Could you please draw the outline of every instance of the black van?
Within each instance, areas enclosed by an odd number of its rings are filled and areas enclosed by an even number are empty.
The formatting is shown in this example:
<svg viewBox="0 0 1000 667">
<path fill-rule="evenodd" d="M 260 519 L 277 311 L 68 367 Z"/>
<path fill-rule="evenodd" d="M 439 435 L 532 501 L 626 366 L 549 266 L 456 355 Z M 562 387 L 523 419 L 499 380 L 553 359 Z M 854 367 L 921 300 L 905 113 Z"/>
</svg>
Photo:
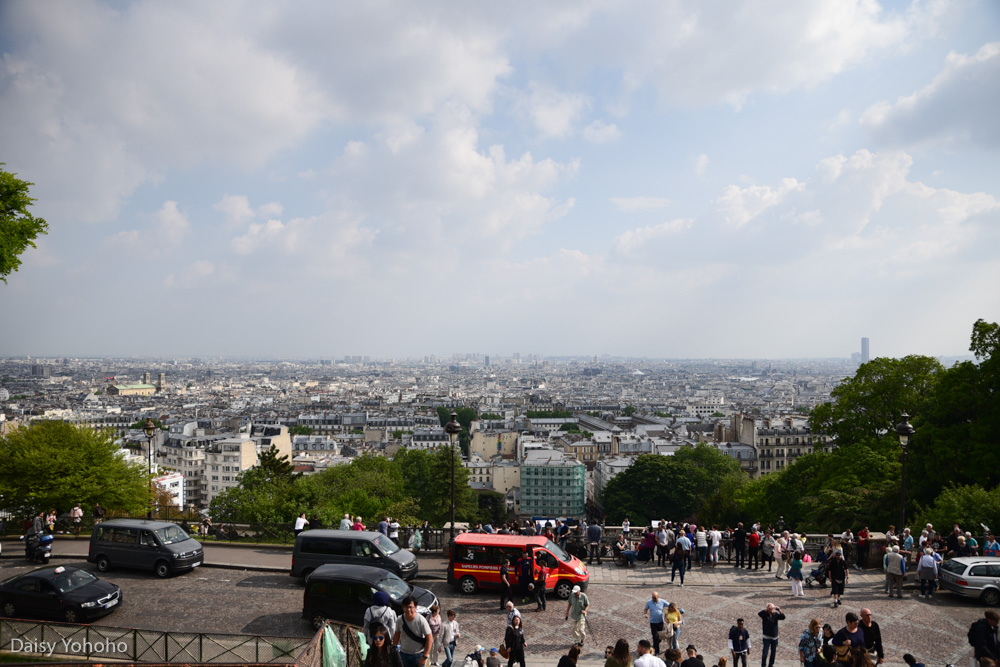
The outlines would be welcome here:
<svg viewBox="0 0 1000 667">
<path fill-rule="evenodd" d="M 397 614 L 402 614 L 401 600 L 408 595 L 412 595 L 417 605 L 417 611 L 427 617 L 431 607 L 438 603 L 436 596 L 429 590 L 408 584 L 394 574 L 381 568 L 350 565 L 322 565 L 306 577 L 302 617 L 309 620 L 316 629 L 321 628 L 326 620 L 358 626 L 362 626 L 365 612 L 372 603 L 376 591 L 385 592 L 389 598 L 393 609 Z"/>
<path fill-rule="evenodd" d="M 330 564 L 346 564 L 371 566 L 389 570 L 405 580 L 410 580 L 418 574 L 418 562 L 412 552 L 401 549 L 381 532 L 332 530 L 317 529 L 304 531 L 295 538 L 290 576 L 304 578 L 321 565 Z"/>
<path fill-rule="evenodd" d="M 200 566 L 204 560 L 204 552 L 201 544 L 192 538 L 181 528 L 174 523 L 150 520 L 115 519 L 102 522 L 94 526 L 87 560 L 96 564 L 99 572 L 106 572 L 113 567 L 135 568 L 152 570 L 161 578 Z"/>
</svg>

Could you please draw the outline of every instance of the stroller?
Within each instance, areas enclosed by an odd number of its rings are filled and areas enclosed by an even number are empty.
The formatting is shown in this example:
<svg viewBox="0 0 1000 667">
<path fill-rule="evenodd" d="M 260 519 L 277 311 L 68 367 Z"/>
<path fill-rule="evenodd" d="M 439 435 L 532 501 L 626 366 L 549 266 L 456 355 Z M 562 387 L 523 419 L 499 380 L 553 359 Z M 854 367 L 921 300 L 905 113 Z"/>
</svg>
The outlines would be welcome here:
<svg viewBox="0 0 1000 667">
<path fill-rule="evenodd" d="M 825 589 L 828 576 L 828 558 L 825 553 L 821 551 L 818 557 L 817 567 L 811 570 L 809 576 L 805 578 L 805 583 L 812 588 L 814 582 Z"/>
</svg>

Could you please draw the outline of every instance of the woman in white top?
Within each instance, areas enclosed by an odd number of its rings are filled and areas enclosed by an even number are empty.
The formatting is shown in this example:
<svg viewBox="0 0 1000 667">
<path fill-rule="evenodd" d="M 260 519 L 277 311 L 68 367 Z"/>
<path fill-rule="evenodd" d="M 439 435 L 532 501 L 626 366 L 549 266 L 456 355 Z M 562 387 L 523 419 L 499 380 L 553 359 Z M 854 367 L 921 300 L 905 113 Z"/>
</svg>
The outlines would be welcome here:
<svg viewBox="0 0 1000 667">
<path fill-rule="evenodd" d="M 918 574 L 920 581 L 921 597 L 930 598 L 935 588 L 935 581 L 937 574 L 937 562 L 933 555 L 933 549 L 929 548 L 924 550 L 924 555 L 920 557 L 918 564 Z"/>
</svg>

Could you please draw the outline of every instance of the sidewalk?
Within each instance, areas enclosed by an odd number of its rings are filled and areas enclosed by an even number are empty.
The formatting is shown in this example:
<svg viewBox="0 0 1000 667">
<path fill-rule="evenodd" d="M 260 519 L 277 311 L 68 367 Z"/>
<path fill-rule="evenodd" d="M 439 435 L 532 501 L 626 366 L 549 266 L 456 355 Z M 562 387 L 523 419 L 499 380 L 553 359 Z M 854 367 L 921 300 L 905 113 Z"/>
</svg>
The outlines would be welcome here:
<svg viewBox="0 0 1000 667">
<path fill-rule="evenodd" d="M 241 544 L 204 542 L 205 558 L 204 567 L 269 572 L 290 572 L 292 545 Z M 790 588 L 790 583 L 786 578 L 777 579 L 765 569 L 755 570 L 738 569 L 724 562 L 714 567 L 696 565 L 685 574 L 685 587 L 757 587 Z M 665 586 L 670 581 L 670 569 L 647 563 L 639 563 L 634 567 L 620 567 L 606 558 L 601 566 L 589 565 L 590 585 Z M 86 559 L 89 549 L 89 538 L 58 535 L 53 545 L 53 559 Z M 420 580 L 447 580 L 447 562 L 439 552 L 418 554 Z M 852 570 L 849 578 L 852 584 L 880 584 L 884 579 L 884 573 L 871 569 L 862 571 Z M 23 560 L 24 548 L 20 540 L 7 538 L 0 541 L 3 559 Z M 903 587 L 915 589 L 919 585 L 915 577 L 908 575 Z"/>
</svg>

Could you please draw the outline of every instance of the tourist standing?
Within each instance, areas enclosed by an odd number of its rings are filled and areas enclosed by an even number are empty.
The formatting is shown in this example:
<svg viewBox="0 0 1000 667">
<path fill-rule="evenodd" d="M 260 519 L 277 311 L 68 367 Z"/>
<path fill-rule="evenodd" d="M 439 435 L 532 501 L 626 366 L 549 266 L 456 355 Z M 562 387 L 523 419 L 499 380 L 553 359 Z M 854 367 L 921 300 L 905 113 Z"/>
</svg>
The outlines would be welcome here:
<svg viewBox="0 0 1000 667">
<path fill-rule="evenodd" d="M 296 536 L 305 530 L 308 526 L 308 521 L 306 518 L 306 513 L 302 512 L 296 519 L 294 523 L 294 533 Z"/>
<path fill-rule="evenodd" d="M 978 660 L 986 658 L 996 662 L 1000 661 L 1000 641 L 998 641 L 998 625 L 1000 625 L 1000 614 L 991 609 L 985 612 L 985 617 L 974 622 L 970 628 L 969 634 L 970 640 L 974 648 L 974 657 Z"/>
<path fill-rule="evenodd" d="M 631 667 L 632 663 L 632 659 L 629 647 L 628 641 L 623 638 L 619 638 L 610 652 L 606 651 L 606 660 L 605 667 Z"/>
<path fill-rule="evenodd" d="M 860 616 L 861 618 L 860 627 L 864 636 L 865 642 L 865 647 L 869 655 L 876 664 L 880 664 L 884 662 L 885 655 L 879 624 L 872 619 L 872 611 L 866 608 L 861 610 Z"/>
<path fill-rule="evenodd" d="M 670 625 L 672 629 L 671 642 L 671 648 L 679 649 L 679 634 L 683 621 L 682 614 L 676 603 L 672 602 L 668 605 L 665 623 Z"/>
<path fill-rule="evenodd" d="M 345 514 L 343 518 L 341 519 L 339 527 L 340 530 L 350 530 L 352 526 L 352 522 L 349 514 Z"/>
<path fill-rule="evenodd" d="M 526 667 L 525 662 L 525 650 L 527 645 L 524 637 L 521 616 L 516 616 L 513 621 L 506 629 L 504 642 L 509 652 L 508 667 L 512 667 L 516 662 L 522 667 Z"/>
<path fill-rule="evenodd" d="M 650 601 L 649 599 L 644 608 L 644 615 L 649 623 L 652 637 L 652 646 L 654 655 L 659 654 L 660 648 L 660 634 L 664 629 L 664 610 L 667 605 L 666 601 L 661 600 L 657 591 L 653 591 Z"/>
<path fill-rule="evenodd" d="M 582 593 L 581 588 L 579 585 L 573 587 L 571 594 L 569 598 L 566 613 L 566 620 L 573 620 L 572 638 L 575 644 L 581 647 L 584 645 L 586 633 L 586 617 L 589 607 L 589 600 L 586 595 Z"/>
<path fill-rule="evenodd" d="M 430 627 L 426 619 L 416 612 L 416 602 L 412 595 L 407 595 L 401 602 L 403 613 L 397 617 L 397 625 L 393 638 L 393 643 L 399 645 L 403 667 L 425 667 L 433 645 L 433 638 Z"/>
<path fill-rule="evenodd" d="M 803 564 L 801 552 L 795 551 L 791 556 L 788 575 L 792 584 L 792 596 L 804 597 L 803 582 L 804 580 L 802 572 Z"/>
<path fill-rule="evenodd" d="M 589 545 L 589 555 L 588 564 L 592 564 L 596 556 L 598 566 L 601 564 L 601 557 L 600 548 L 603 535 L 603 530 L 599 523 L 595 523 L 587 528 L 586 534 Z"/>
<path fill-rule="evenodd" d="M 441 651 L 443 628 L 444 623 L 440 613 L 440 608 L 438 604 L 434 604 L 430 609 L 430 614 L 427 619 L 429 625 L 434 639 L 432 644 L 430 656 L 430 664 L 435 667 L 438 665 L 438 658 Z"/>
<path fill-rule="evenodd" d="M 750 646 L 750 638 L 749 633 L 745 626 L 744 619 L 738 618 L 735 626 L 732 626 L 729 632 L 728 644 L 730 649 L 733 661 L 733 667 L 737 667 L 742 660 L 743 667 L 747 667 L 747 659 Z"/>
<path fill-rule="evenodd" d="M 447 615 L 447 619 L 443 625 L 442 630 L 442 639 L 441 639 L 445 654 L 445 661 L 441 667 L 451 667 L 454 660 L 454 654 L 458 641 L 461 637 L 456 612 L 453 610 L 448 610 Z"/>
<path fill-rule="evenodd" d="M 364 667 L 402 667 L 403 663 L 395 645 L 390 641 L 391 637 L 388 629 L 380 623 L 376 622 L 371 626 L 371 639 L 366 657 L 364 661 Z"/>
<path fill-rule="evenodd" d="M 808 628 L 802 632 L 798 646 L 800 661 L 805 667 L 817 667 L 823 643 L 823 639 L 821 635 L 821 622 L 817 619 L 812 619 L 809 624 Z"/>
<path fill-rule="evenodd" d="M 935 581 L 937 574 L 937 561 L 934 557 L 934 552 L 932 548 L 926 548 L 918 563 L 918 574 L 920 581 L 920 595 L 924 598 L 930 598 L 934 591 L 936 585 Z"/>
<path fill-rule="evenodd" d="M 643 639 L 638 641 L 637 652 L 639 656 L 633 663 L 634 667 L 666 667 L 664 662 L 653 654 L 650 644 L 648 640 Z"/>
<path fill-rule="evenodd" d="M 785 615 L 781 612 L 780 608 L 772 603 L 769 603 L 766 608 L 758 613 L 762 621 L 762 644 L 761 667 L 773 667 L 775 659 L 778 642 L 778 622 L 785 619 Z M 770 652 L 770 661 L 767 660 Z"/>
<path fill-rule="evenodd" d="M 760 548 L 761 536 L 754 525 L 747 539 L 749 550 L 749 557 L 747 563 L 746 569 L 752 569 L 757 570 L 760 566 Z"/>
<path fill-rule="evenodd" d="M 680 581 L 679 585 L 683 587 L 684 580 L 685 564 L 687 556 L 684 548 L 683 543 L 687 541 L 686 537 L 682 536 L 678 540 L 670 557 L 671 565 L 671 583 L 674 582 L 675 576 L 679 569 L 680 575 Z"/>
<path fill-rule="evenodd" d="M 835 665 L 855 665 L 854 655 L 860 652 L 865 647 L 865 640 L 863 632 L 859 626 L 859 617 L 852 612 L 848 612 L 845 616 L 846 626 L 836 633 L 831 643 L 835 648 Z"/>
<path fill-rule="evenodd" d="M 841 597 L 844 593 L 849 577 L 849 570 L 841 548 L 836 548 L 828 564 L 828 572 L 831 584 L 831 595 L 834 597 L 833 606 L 837 606 L 841 604 Z"/>
<path fill-rule="evenodd" d="M 905 560 L 899 552 L 899 547 L 894 545 L 888 549 L 885 557 L 888 597 L 892 599 L 894 590 L 898 598 L 902 599 L 902 586 L 906 570 L 906 565 Z"/>
<path fill-rule="evenodd" d="M 735 553 L 735 568 L 743 568 L 746 563 L 746 545 L 747 535 L 742 522 L 738 522 L 737 529 L 732 533 L 733 546 Z"/>
<path fill-rule="evenodd" d="M 548 568 L 539 563 L 537 570 L 537 576 L 535 582 L 535 590 L 536 612 L 541 612 L 546 610 L 547 606 L 546 590 L 547 586 Z"/>
</svg>

